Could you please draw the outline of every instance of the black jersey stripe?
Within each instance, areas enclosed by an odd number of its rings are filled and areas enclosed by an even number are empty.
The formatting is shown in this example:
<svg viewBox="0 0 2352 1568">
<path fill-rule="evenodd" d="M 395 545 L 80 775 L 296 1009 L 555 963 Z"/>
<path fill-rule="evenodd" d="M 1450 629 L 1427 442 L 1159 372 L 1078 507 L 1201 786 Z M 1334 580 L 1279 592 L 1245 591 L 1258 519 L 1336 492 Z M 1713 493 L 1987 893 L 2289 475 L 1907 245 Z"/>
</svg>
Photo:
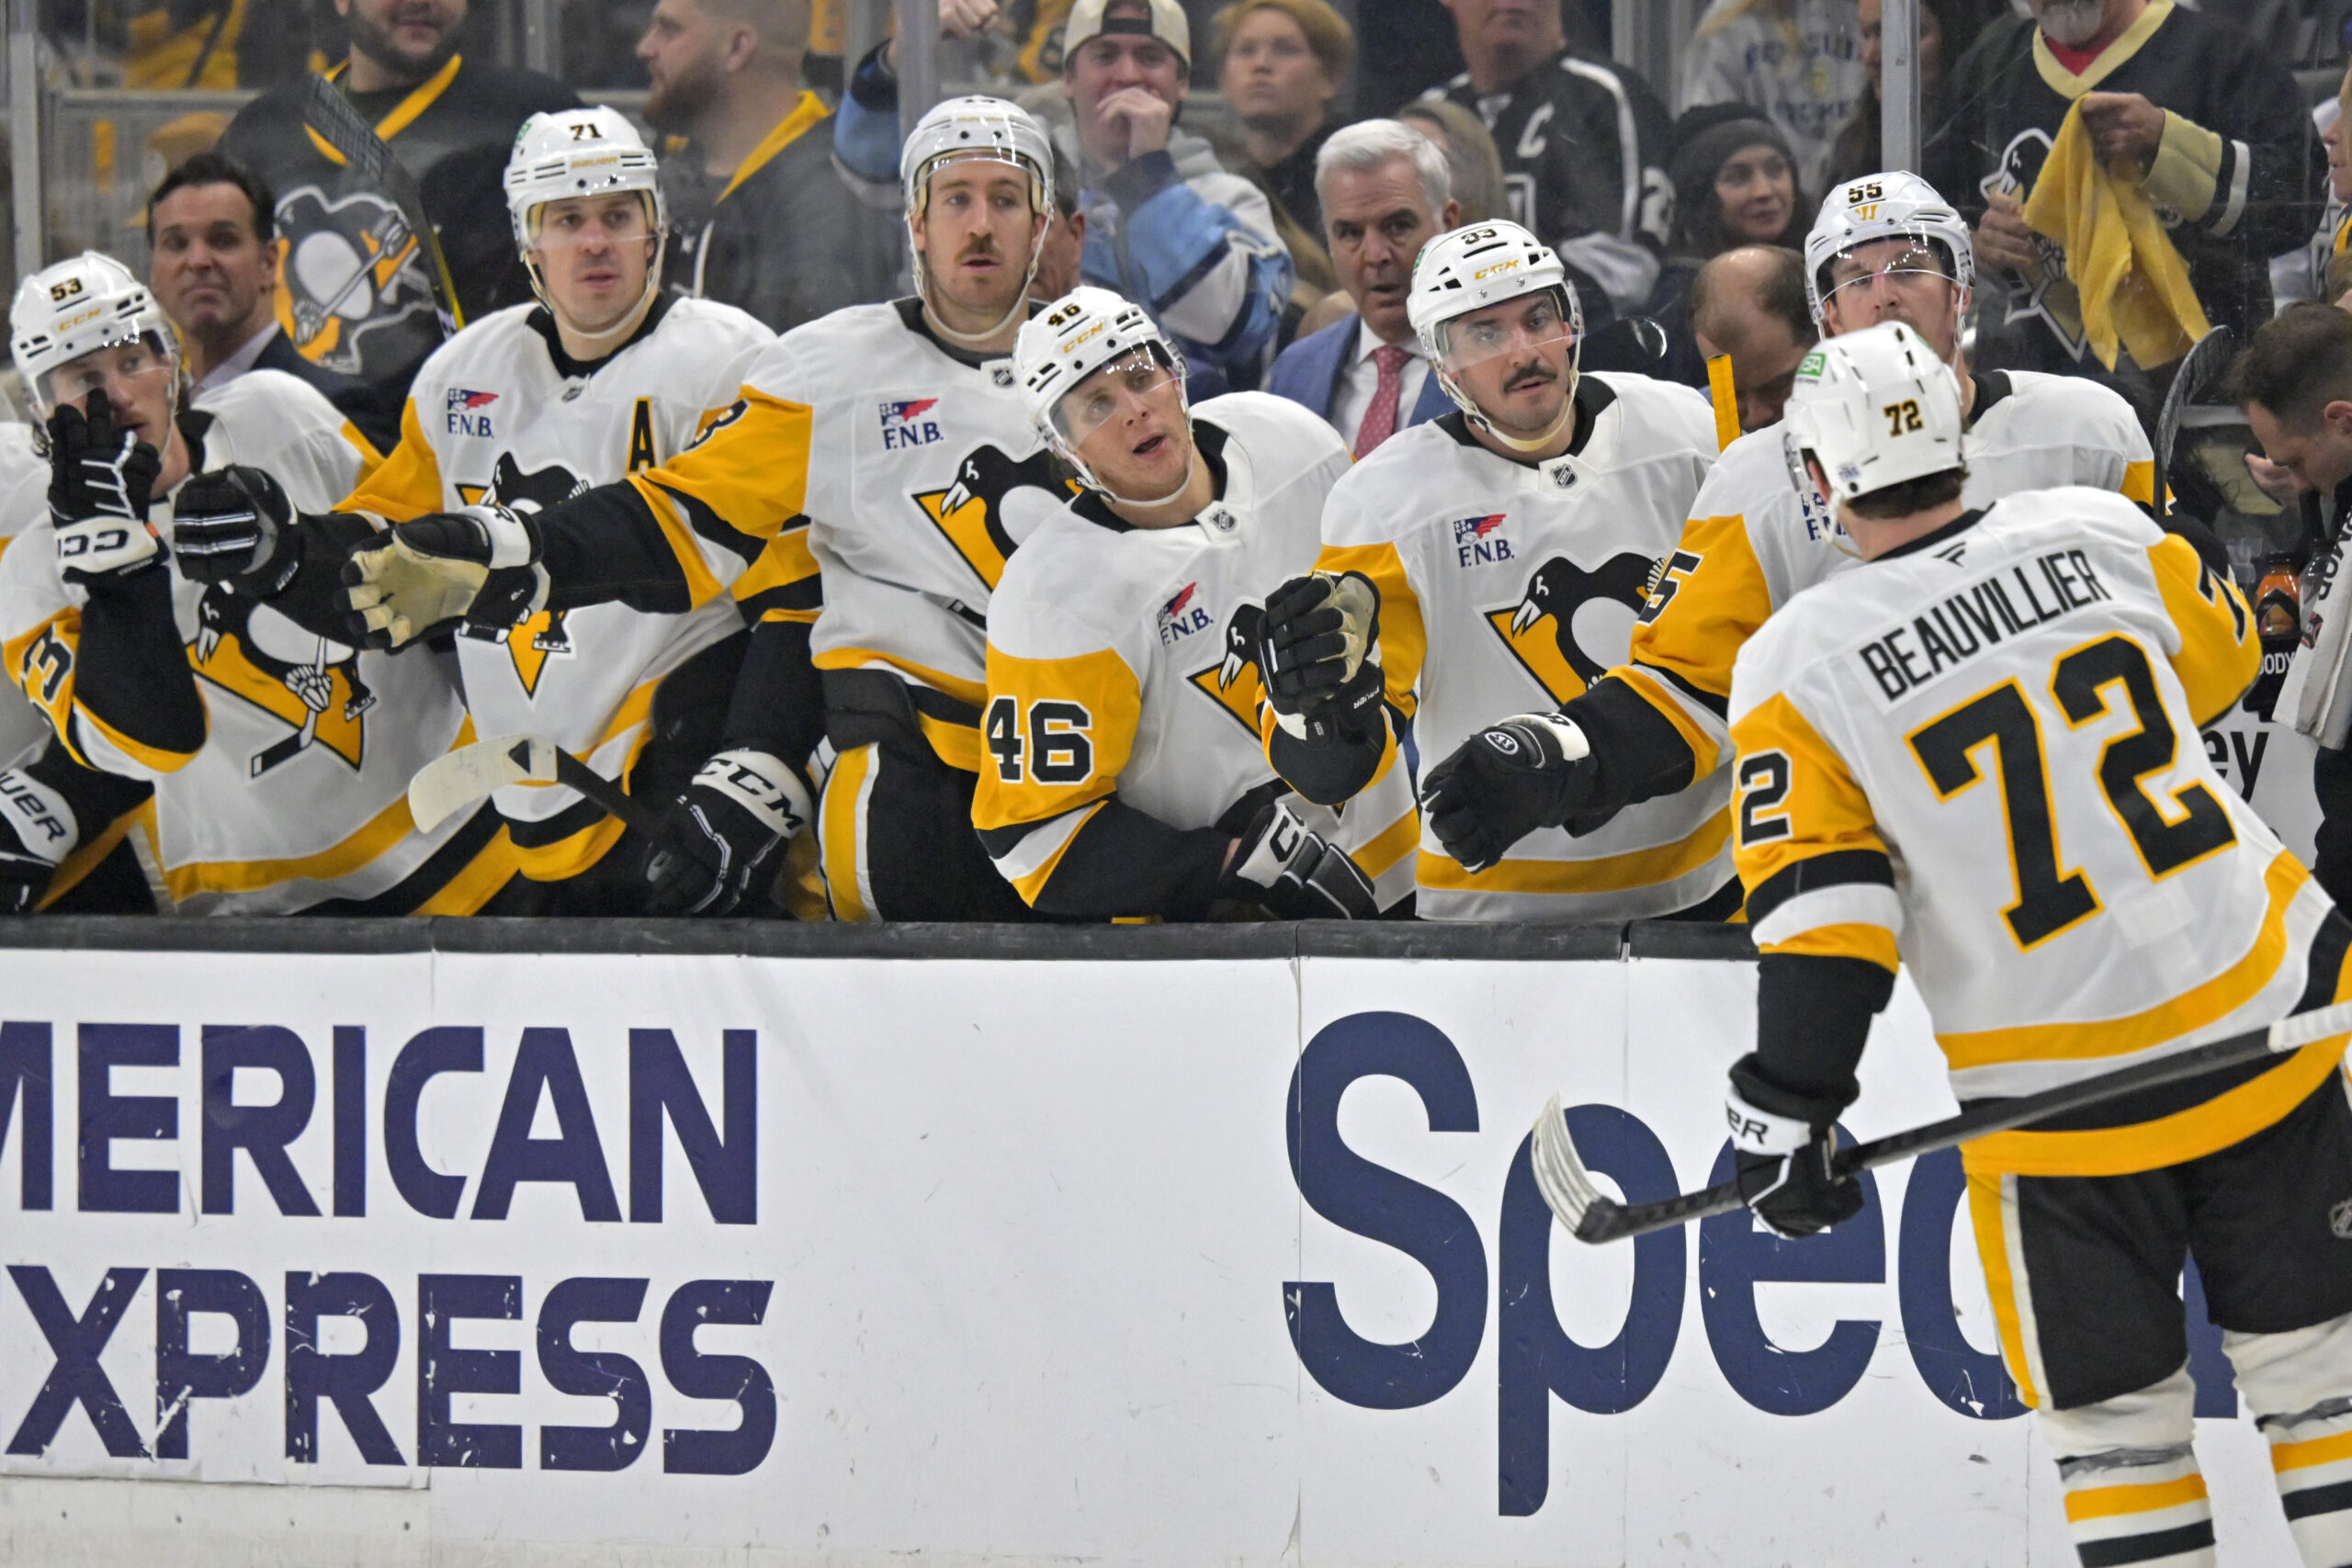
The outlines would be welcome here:
<svg viewBox="0 0 2352 1568">
<path fill-rule="evenodd" d="M 1846 885 L 1894 886 L 1891 861 L 1884 852 L 1863 850 L 1833 852 L 1800 861 L 1782 869 L 1749 893 L 1746 901 L 1750 926 L 1760 925 L 1780 907 L 1801 894 Z"/>
</svg>

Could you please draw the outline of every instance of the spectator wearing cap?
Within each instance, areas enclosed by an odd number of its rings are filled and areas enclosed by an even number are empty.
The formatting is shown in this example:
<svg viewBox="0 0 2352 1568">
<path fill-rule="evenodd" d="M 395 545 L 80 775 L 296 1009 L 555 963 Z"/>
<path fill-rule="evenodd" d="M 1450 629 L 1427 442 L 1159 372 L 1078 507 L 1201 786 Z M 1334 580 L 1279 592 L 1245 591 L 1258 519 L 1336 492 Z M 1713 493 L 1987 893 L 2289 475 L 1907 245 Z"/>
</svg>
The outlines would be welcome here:
<svg viewBox="0 0 2352 1568">
<path fill-rule="evenodd" d="M 1318 157 L 1317 182 L 1328 244 L 1354 311 L 1286 348 L 1269 375 L 1268 390 L 1300 403 L 1332 424 L 1356 457 L 1363 457 L 1400 428 L 1440 416 L 1451 406 L 1429 367 L 1407 310 L 1413 263 L 1426 241 L 1459 225 L 1446 159 L 1426 136 L 1394 119 L 1373 119 L 1344 127 L 1328 138 Z"/>
<path fill-rule="evenodd" d="M 1806 188 L 1821 189 L 1838 136 L 1869 92 L 1856 0 L 1713 0 L 1701 17 L 1684 62 L 1681 104 L 1684 110 L 1706 105 L 1744 104 L 1758 110 L 1784 132 Z"/>
<path fill-rule="evenodd" d="M 810 0 L 659 0 L 636 51 L 651 82 L 644 117 L 656 130 L 687 137 L 686 147 L 662 161 L 662 179 L 672 209 L 673 239 L 665 259 L 665 282 L 674 292 L 737 306 L 780 333 L 848 305 L 877 299 L 888 294 L 898 268 L 898 225 L 891 216 L 864 204 L 833 166 L 831 110 L 799 82 L 810 30 Z"/>
<path fill-rule="evenodd" d="M 282 243 L 277 233 L 275 201 L 267 186 L 247 167 L 217 152 L 198 152 L 168 174 L 148 200 L 146 218 L 151 251 L 149 288 L 180 335 L 193 397 L 200 398 L 254 369 L 281 370 L 308 383 L 324 395 L 376 454 L 387 453 L 397 443 L 399 414 L 364 383 L 320 366 L 298 353 L 277 319 L 276 299 Z"/>
<path fill-rule="evenodd" d="M 1688 293 L 1694 276 L 1708 261 L 1739 245 L 1802 247 L 1812 210 L 1798 183 L 1792 150 L 1780 127 L 1747 105 L 1723 104 L 1694 107 L 1679 120 L 1671 172 L 1679 196 L 1673 242 L 1657 289 L 1644 309 L 1666 329 L 1669 354 L 1656 374 L 1697 387 L 1706 386 L 1704 360 L 1696 348 Z"/>
<path fill-rule="evenodd" d="M 1353 55 L 1353 36 L 1346 21 L 1324 0 L 1237 0 L 1217 12 L 1213 25 L 1220 89 L 1242 127 L 1247 166 L 1292 220 L 1309 236 L 1321 232 L 1321 218 L 1316 194 L 1316 155 L 1333 129 L 1329 117 L 1332 100 L 1344 82 Z"/>
<path fill-rule="evenodd" d="M 1178 0 L 1075 0 L 1063 33 L 1062 85 L 1073 114 L 1075 149 L 1057 135 L 1057 153 L 1076 156 L 1086 229 L 1081 280 L 1118 292 L 1144 307 L 1185 354 L 1194 398 L 1261 384 L 1295 276 L 1291 258 L 1278 237 L 1270 201 L 1255 184 L 1222 167 L 1207 142 L 1174 124 L 1189 88 L 1190 33 Z M 898 177 L 897 85 L 878 48 L 859 64 L 840 116 L 835 152 L 856 176 L 878 186 Z"/>
</svg>

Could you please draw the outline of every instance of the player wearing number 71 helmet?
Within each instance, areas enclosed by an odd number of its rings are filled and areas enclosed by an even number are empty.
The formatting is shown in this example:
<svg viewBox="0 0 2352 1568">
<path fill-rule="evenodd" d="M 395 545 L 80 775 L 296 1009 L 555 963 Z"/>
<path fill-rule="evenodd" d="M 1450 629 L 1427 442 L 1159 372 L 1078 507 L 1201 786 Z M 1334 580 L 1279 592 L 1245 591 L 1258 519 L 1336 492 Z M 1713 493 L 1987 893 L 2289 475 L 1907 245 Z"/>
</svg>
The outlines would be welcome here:
<svg viewBox="0 0 2352 1568">
<path fill-rule="evenodd" d="M 1862 1192 L 1825 1166 L 1873 1016 L 1906 966 L 1925 1002 L 1963 1106 L 2027 1095 L 2175 1053 L 2346 997 L 2347 927 L 2306 870 L 2210 765 L 2198 728 L 2239 697 L 2260 667 L 2256 624 L 2225 569 L 2110 491 L 2065 486 L 1967 507 L 1958 385 L 1939 355 L 1912 329 L 1892 322 L 1824 343 L 1800 367 L 1787 421 L 1798 481 L 1835 513 L 1861 562 L 1792 598 L 1739 651 L 1731 688 L 1736 857 L 1760 959 L 1757 1049 L 1733 1066 L 1727 1111 L 1741 1182 L 1759 1217 L 1781 1234 L 1811 1234 L 1859 1211 Z M 2085 1563 L 2212 1564 L 2213 1526 L 2195 1453 L 2180 1270 L 2193 1252 L 2243 1397 L 2267 1435 L 2290 1526 L 2307 1564 L 2352 1562 L 2352 1115 L 2340 1035 L 2289 1055 L 2206 1075 L 1963 1145 L 1971 1211 L 2007 1370 L 2059 1464 L 2069 1525 Z"/>
</svg>

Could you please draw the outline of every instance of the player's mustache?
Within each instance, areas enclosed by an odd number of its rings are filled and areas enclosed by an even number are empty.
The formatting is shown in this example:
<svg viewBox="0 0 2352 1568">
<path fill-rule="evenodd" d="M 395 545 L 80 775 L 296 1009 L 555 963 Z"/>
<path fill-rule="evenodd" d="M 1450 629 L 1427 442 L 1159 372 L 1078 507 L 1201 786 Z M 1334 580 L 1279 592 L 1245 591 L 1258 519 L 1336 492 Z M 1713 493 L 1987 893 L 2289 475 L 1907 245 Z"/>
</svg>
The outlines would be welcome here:
<svg viewBox="0 0 2352 1568">
<path fill-rule="evenodd" d="M 1525 387 L 1547 384 L 1556 379 L 1555 373 L 1546 366 L 1535 364 L 1511 376 L 1507 381 L 1504 389 L 1507 392 L 1519 390 Z"/>
</svg>

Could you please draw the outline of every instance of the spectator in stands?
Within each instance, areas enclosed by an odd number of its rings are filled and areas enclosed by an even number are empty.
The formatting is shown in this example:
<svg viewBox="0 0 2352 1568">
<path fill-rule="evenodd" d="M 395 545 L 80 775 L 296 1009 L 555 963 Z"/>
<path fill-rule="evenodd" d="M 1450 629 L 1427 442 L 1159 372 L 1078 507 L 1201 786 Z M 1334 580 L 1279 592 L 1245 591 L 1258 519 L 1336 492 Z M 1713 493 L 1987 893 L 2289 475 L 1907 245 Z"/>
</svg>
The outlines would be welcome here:
<svg viewBox="0 0 2352 1568">
<path fill-rule="evenodd" d="M 1701 362 L 1720 354 L 1731 356 L 1741 429 L 1749 433 L 1781 421 L 1798 367 L 1819 339 L 1805 294 L 1803 255 L 1796 250 L 1769 244 L 1731 249 L 1710 261 L 1694 276 L 1687 298 Z"/>
<path fill-rule="evenodd" d="M 1451 406 L 1430 368 L 1406 309 L 1413 264 L 1427 240 L 1459 225 L 1447 161 L 1431 141 L 1396 120 L 1375 119 L 1347 126 L 1328 139 L 1318 157 L 1317 186 L 1330 252 L 1355 311 L 1288 347 L 1273 366 L 1267 389 L 1302 404 L 1331 423 L 1357 458 L 1364 456 L 1398 429 L 1436 417 Z"/>
<path fill-rule="evenodd" d="M 1445 154 L 1451 175 L 1453 198 L 1460 211 L 1460 223 L 1466 225 L 1510 216 L 1499 154 L 1484 123 L 1474 111 L 1445 97 L 1427 97 L 1408 104 L 1398 110 L 1396 118 L 1430 137 Z"/>
<path fill-rule="evenodd" d="M 2324 100 L 2312 108 L 2312 123 L 2322 143 L 2329 183 L 2321 221 L 2308 241 L 2299 250 L 2273 258 L 2271 271 L 2275 305 L 2282 312 L 2287 305 L 2302 300 L 2331 300 L 2335 296 L 2326 289 L 2327 270 L 2345 246 L 2352 246 L 2352 150 L 2346 141 L 2352 126 L 2344 113 L 2347 100 L 2352 98 L 2352 68 L 2347 70 L 2336 96 Z"/>
<path fill-rule="evenodd" d="M 1762 111 L 1743 104 L 1713 104 L 1692 108 L 1678 120 L 1671 174 L 1678 195 L 1673 242 L 1656 288 L 1641 312 L 1657 321 L 1667 334 L 1668 353 L 1650 373 L 1702 389 L 1707 385 L 1704 361 L 1694 338 L 1688 292 L 1693 277 L 1709 260 L 1739 244 L 1802 246 L 1812 209 L 1797 184 L 1792 150 L 1784 134 Z"/>
<path fill-rule="evenodd" d="M 1927 175 L 1973 220 L 1980 288 L 1989 292 L 1976 354 L 1980 367 L 2098 374 L 2108 352 L 2116 355 L 2104 373 L 2152 421 L 2170 367 L 2207 321 L 2247 334 L 2272 314 L 2268 259 L 2305 241 L 2319 219 L 2325 165 L 2292 77 L 2246 34 L 2194 9 L 2141 0 L 2033 0 L 2037 27 L 1990 31 L 1955 68 L 1946 94 L 1950 113 L 1927 149 Z M 2086 210 L 2053 188 L 2036 226 L 2026 216 L 2046 172 L 2077 192 L 2084 178 L 2104 180 L 2118 198 L 2148 202 L 2165 226 L 2159 254 L 2132 258 L 2137 276 L 2185 273 L 2199 310 L 2188 316 L 2169 305 L 2152 328 L 2146 310 L 2116 315 L 2141 346 L 2089 351 L 2108 301 L 2094 299 L 2089 323 L 2075 282 L 2061 235 L 2068 210 Z M 2130 243 L 2120 217 L 2077 238 L 2093 249 Z M 2074 156 L 2076 118 L 2088 141 Z"/>
<path fill-rule="evenodd" d="M 296 352 L 274 313 L 280 249 L 271 193 L 254 174 L 218 152 L 199 152 L 168 174 L 147 203 L 152 293 L 175 326 L 183 346 L 185 369 L 198 399 L 253 369 L 282 370 L 313 385 L 379 454 L 398 443 L 398 410 L 386 410 L 368 386 L 319 366 Z"/>
<path fill-rule="evenodd" d="M 780 333 L 849 305 L 888 297 L 899 265 L 895 217 L 861 203 L 832 165 L 831 112 L 800 81 L 810 26 L 810 0 L 660 0 L 636 51 L 651 82 L 644 117 L 656 130 L 687 137 L 686 148 L 663 161 L 663 180 L 672 212 L 673 242 L 664 266 L 673 291 L 737 306 Z"/>
<path fill-rule="evenodd" d="M 1193 397 L 1258 385 L 1271 358 L 1294 273 L 1265 196 L 1249 181 L 1222 168 L 1206 141 L 1175 128 L 1175 117 L 1189 91 L 1190 34 L 1177 0 L 1077 0 L 1065 25 L 1062 85 L 1073 114 L 1081 209 L 1087 217 L 1082 280 L 1115 290 L 1143 305 L 1179 344 L 1190 367 Z M 876 49 L 856 68 L 835 135 L 836 152 L 857 177 L 877 186 L 897 181 L 897 80 L 886 50 Z"/>
<path fill-rule="evenodd" d="M 1076 175 L 1067 161 L 1057 161 L 1053 173 L 1053 217 L 1041 241 L 1036 268 L 1030 286 L 1029 298 L 1048 304 L 1079 286 L 1087 226 L 1085 214 L 1079 205 Z"/>
<path fill-rule="evenodd" d="M 1826 175 L 1815 188 L 1819 192 L 1884 169 L 1882 89 L 1883 0 L 1858 0 L 1860 50 L 1869 89 L 1853 115 L 1838 133 Z M 1942 88 L 1951 63 L 1963 58 L 1984 27 L 1986 0 L 1919 0 L 1917 52 L 1923 127 L 1939 124 Z"/>
<path fill-rule="evenodd" d="M 571 89 L 541 73 L 472 63 L 458 51 L 468 0 L 334 0 L 350 36 L 347 54 L 327 75 L 415 176 L 455 283 L 457 302 L 469 319 L 531 298 L 529 279 L 516 254 L 500 179 L 519 126 L 533 113 L 578 107 Z M 289 248 L 275 312 L 306 359 L 372 385 L 388 408 L 400 406 L 417 365 L 443 338 L 430 280 L 432 266 L 391 202 L 305 126 L 303 107 L 311 79 L 306 73 L 248 102 L 231 123 L 219 149 L 254 172 L 277 197 L 277 226 Z"/>
<path fill-rule="evenodd" d="M 1446 0 L 1468 70 L 1433 92 L 1480 114 L 1498 149 L 1511 197 L 1510 214 L 1555 250 L 1579 290 L 1589 327 L 1636 309 L 1650 297 L 1668 239 L 1674 192 L 1663 164 L 1671 139 L 1668 117 L 1651 86 L 1626 68 L 1566 49 L 1555 0 Z"/>
<path fill-rule="evenodd" d="M 1322 225 L 1316 195 L 1316 154 L 1335 127 L 1329 118 L 1332 99 L 1345 81 L 1353 53 L 1353 38 L 1347 23 L 1325 0 L 1236 0 L 1216 14 L 1214 26 L 1221 90 L 1241 126 L 1247 160 L 1240 171 L 1257 177 L 1277 207 L 1310 237 L 1320 233 Z"/>
<path fill-rule="evenodd" d="M 1685 111 L 1702 105 L 1742 103 L 1760 110 L 1782 130 L 1795 152 L 1801 183 L 1813 191 L 1822 189 L 1836 138 L 1864 99 L 1867 86 L 1856 0 L 1713 0 L 1702 16 L 1684 62 L 1681 105 Z"/>
</svg>

